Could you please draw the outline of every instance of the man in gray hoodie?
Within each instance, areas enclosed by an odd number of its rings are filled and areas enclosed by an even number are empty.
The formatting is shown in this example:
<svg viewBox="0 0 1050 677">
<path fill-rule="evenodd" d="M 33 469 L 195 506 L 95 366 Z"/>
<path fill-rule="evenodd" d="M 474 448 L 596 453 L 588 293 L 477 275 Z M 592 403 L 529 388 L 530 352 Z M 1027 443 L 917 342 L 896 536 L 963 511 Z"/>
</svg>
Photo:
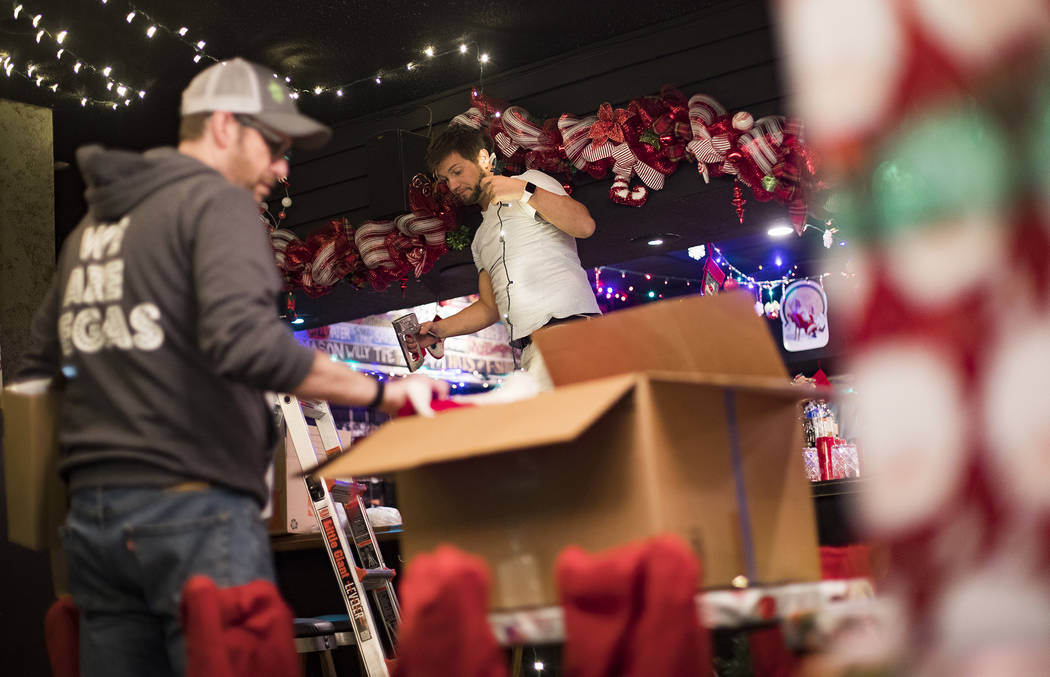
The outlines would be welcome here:
<svg viewBox="0 0 1050 677">
<path fill-rule="evenodd" d="M 281 282 L 258 204 L 289 168 L 285 155 L 293 142 L 310 149 L 327 143 L 331 130 L 298 112 L 285 87 L 265 68 L 237 58 L 203 70 L 183 92 L 179 146 L 139 154 L 87 146 L 76 154 L 87 187 L 88 213 L 62 246 L 56 276 L 32 327 L 33 344 L 15 378 L 54 377 L 63 380 L 59 470 L 70 486 L 70 510 L 61 535 L 70 568 L 70 587 L 80 614 L 81 675 L 178 675 L 184 672 L 185 652 L 178 611 L 182 584 L 193 574 L 206 574 L 223 587 L 274 577 L 268 537 L 259 509 L 268 501 L 264 478 L 276 437 L 264 390 L 395 412 L 405 403 L 407 379 L 385 385 L 298 344 L 275 310 Z M 437 397 L 447 394 L 446 384 L 422 379 Z"/>
</svg>

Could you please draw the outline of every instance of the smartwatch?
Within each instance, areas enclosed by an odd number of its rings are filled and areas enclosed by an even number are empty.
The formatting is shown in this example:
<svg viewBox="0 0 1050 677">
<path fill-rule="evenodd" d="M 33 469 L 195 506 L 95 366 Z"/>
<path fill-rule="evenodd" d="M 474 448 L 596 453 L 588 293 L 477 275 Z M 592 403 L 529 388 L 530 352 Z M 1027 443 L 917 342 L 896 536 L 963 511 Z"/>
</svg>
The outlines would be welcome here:
<svg viewBox="0 0 1050 677">
<path fill-rule="evenodd" d="M 531 182 L 527 182 L 523 190 L 523 197 L 518 201 L 522 204 L 526 204 L 531 198 L 535 192 L 536 188 L 537 188 L 535 184 Z"/>
</svg>

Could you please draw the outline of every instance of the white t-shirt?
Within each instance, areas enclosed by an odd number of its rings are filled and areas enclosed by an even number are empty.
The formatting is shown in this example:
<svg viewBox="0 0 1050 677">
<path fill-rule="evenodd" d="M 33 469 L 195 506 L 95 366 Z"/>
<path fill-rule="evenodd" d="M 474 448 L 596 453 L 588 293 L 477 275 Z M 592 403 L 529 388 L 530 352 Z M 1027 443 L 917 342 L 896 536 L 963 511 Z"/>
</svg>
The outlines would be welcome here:
<svg viewBox="0 0 1050 677">
<path fill-rule="evenodd" d="M 597 315 L 600 311 L 585 271 L 581 266 L 577 252 L 575 238 L 545 220 L 527 204 L 514 203 L 492 204 L 483 214 L 483 220 L 473 239 L 472 252 L 477 269 L 488 271 L 501 319 L 507 326 L 513 340 L 527 336 L 553 319 L 588 313 Z M 567 194 L 558 180 L 537 170 L 529 170 L 515 177 L 531 183 L 559 196 Z M 504 235 L 502 243 L 500 237 L 501 221 Z M 513 284 L 508 288 L 508 273 Z M 507 254 L 504 267 L 504 246 Z"/>
</svg>

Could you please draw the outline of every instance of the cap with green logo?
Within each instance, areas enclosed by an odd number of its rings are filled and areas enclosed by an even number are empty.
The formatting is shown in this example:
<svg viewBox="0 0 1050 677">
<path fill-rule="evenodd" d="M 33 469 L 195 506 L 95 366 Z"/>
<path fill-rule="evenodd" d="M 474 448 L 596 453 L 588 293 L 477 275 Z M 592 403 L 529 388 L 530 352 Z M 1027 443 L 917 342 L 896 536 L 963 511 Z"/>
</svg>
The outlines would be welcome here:
<svg viewBox="0 0 1050 677">
<path fill-rule="evenodd" d="M 269 127 L 292 138 L 294 144 L 302 148 L 313 149 L 323 146 L 331 137 L 332 133 L 329 127 L 300 113 L 283 82 L 276 78 L 271 70 L 241 58 L 236 58 L 210 66 L 196 76 L 182 93 L 180 115 L 185 116 L 197 113 L 221 111 L 250 115 Z"/>
</svg>

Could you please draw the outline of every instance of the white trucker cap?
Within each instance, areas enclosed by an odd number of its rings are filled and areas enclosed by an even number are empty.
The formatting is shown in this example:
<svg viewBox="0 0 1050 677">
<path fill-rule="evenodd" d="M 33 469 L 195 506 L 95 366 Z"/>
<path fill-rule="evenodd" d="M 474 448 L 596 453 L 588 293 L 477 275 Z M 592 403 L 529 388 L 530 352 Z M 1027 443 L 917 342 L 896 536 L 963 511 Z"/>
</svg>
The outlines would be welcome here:
<svg viewBox="0 0 1050 677">
<path fill-rule="evenodd" d="M 329 127 L 300 113 L 283 82 L 273 76 L 274 72 L 240 57 L 214 64 L 198 74 L 182 93 L 180 115 L 185 116 L 197 113 L 221 111 L 249 115 L 271 128 L 292 138 L 294 145 L 308 149 L 319 148 L 328 142 L 333 132 Z"/>
</svg>

